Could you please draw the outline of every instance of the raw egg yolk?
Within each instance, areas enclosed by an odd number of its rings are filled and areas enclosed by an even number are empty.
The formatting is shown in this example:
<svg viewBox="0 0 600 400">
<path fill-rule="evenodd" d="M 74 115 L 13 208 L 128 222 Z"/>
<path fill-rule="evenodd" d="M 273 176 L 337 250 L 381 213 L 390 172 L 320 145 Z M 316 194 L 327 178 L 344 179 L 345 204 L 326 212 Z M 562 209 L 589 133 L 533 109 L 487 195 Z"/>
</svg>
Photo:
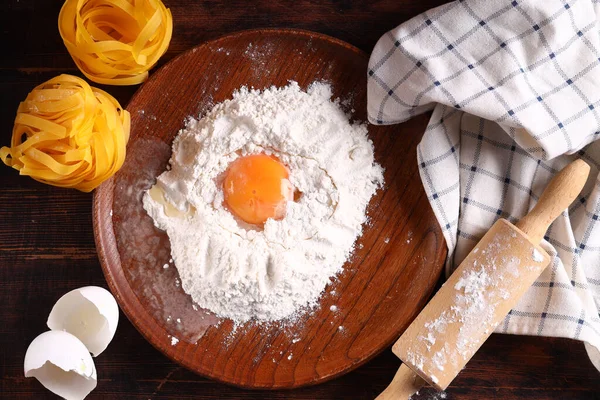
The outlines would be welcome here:
<svg viewBox="0 0 600 400">
<path fill-rule="evenodd" d="M 238 158 L 229 166 L 223 183 L 224 199 L 226 204 L 233 213 L 242 220 L 250 224 L 262 225 L 270 218 L 280 221 L 285 215 L 287 201 L 293 201 L 294 191 L 288 179 L 289 173 L 286 167 L 276 158 L 263 154 L 257 154 Z"/>
</svg>

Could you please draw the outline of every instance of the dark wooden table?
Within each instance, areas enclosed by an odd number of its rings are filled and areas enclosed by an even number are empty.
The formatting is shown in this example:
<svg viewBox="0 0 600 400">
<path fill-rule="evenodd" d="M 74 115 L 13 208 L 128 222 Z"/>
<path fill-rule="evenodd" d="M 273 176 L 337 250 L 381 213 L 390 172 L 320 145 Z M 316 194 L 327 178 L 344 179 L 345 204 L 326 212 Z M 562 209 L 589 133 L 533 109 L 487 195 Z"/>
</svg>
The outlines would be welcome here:
<svg viewBox="0 0 600 400">
<path fill-rule="evenodd" d="M 0 396 L 7 399 L 54 398 L 36 380 L 23 378 L 23 359 L 27 346 L 35 336 L 47 329 L 45 323 L 52 304 L 65 292 L 84 285 L 106 286 L 97 257 L 92 232 L 91 195 L 42 185 L 0 164 Z M 263 27 L 292 27 L 313 30 L 340 38 L 368 52 L 384 32 L 425 10 L 441 4 L 445 0 L 389 0 L 367 1 L 337 0 L 298 0 L 292 1 L 260 0 L 166 0 L 174 16 L 174 33 L 171 45 L 161 64 L 198 43 L 238 30 Z M 123 315 L 115 339 L 106 351 L 95 361 L 99 372 L 98 387 L 88 398 L 117 399 L 373 399 L 390 381 L 400 363 L 388 349 L 364 366 L 342 377 L 318 386 L 291 391 L 247 391 L 220 384 L 193 374 L 171 362 L 150 346 Z M 600 376 L 589 361 L 581 343 L 560 339 L 493 335 L 455 381 L 447 393 L 447 399 L 600 399 Z M 0 10 L 0 145 L 9 144 L 13 120 L 18 104 L 34 86 L 61 73 L 79 74 L 62 43 L 57 30 L 57 16 L 62 2 L 58 0 L 3 0 Z M 123 104 L 127 103 L 136 87 L 105 87 Z M 423 390 L 418 399 L 437 398 L 431 390 Z"/>
</svg>

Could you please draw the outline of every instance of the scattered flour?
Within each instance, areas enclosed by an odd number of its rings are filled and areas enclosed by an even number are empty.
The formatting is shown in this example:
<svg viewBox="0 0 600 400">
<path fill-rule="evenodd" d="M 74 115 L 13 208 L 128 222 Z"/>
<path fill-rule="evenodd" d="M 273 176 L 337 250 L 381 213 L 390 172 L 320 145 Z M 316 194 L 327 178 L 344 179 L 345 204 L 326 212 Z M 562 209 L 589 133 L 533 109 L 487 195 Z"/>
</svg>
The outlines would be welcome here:
<svg viewBox="0 0 600 400">
<path fill-rule="evenodd" d="M 543 256 L 538 250 L 534 248 L 532 253 L 532 257 L 534 261 L 539 263 L 544 261 L 544 257 Z"/>
<path fill-rule="evenodd" d="M 421 394 L 421 390 L 418 391 L 412 395 L 408 397 L 408 400 L 416 400 L 418 399 L 413 396 L 418 396 L 419 400 L 443 400 L 447 399 L 447 393 L 442 391 L 443 392 L 439 392 L 437 391 L 431 392 L 431 389 L 424 389 Z"/>
<path fill-rule="evenodd" d="M 424 336 L 423 339 L 425 340 L 432 345 L 435 344 L 436 340 L 434 336 L 433 336 L 430 331 L 425 338 Z"/>
<path fill-rule="evenodd" d="M 477 304 L 479 308 L 485 305 L 482 298 L 484 294 L 482 289 L 485 288 L 489 285 L 490 279 L 484 267 L 478 271 L 469 271 L 461 277 L 455 285 L 455 289 L 458 290 L 464 289 L 464 294 L 473 294 L 473 302 Z"/>
<path fill-rule="evenodd" d="M 179 342 L 179 339 L 173 336 L 171 338 L 171 345 L 174 346 Z"/>
<path fill-rule="evenodd" d="M 434 354 L 434 355 L 432 359 L 433 362 L 436 366 L 439 371 L 444 371 L 446 362 L 446 356 L 445 351 L 439 351 Z"/>
<path fill-rule="evenodd" d="M 371 197 L 383 183 L 382 168 L 374 162 L 373 147 L 364 124 L 351 124 L 338 103 L 331 101 L 331 86 L 316 82 L 305 92 L 294 82 L 283 88 L 271 88 L 261 92 L 244 88 L 235 93 L 232 99 L 216 105 L 200 120 L 190 119 L 174 140 L 170 168 L 157 178 L 157 183 L 143 198 L 144 207 L 157 227 L 166 231 L 170 239 L 173 258 L 184 290 L 199 306 L 239 323 L 252 319 L 271 321 L 293 316 L 301 309 L 314 306 L 322 292 L 350 256 L 355 241 L 362 233 L 362 226 L 367 221 L 365 211 Z M 223 205 L 223 194 L 220 181 L 229 164 L 238 157 L 257 153 L 273 154 L 289 167 L 291 184 L 303 195 L 296 201 L 288 203 L 286 217 L 279 221 L 269 219 L 261 229 L 240 222 Z"/>
</svg>

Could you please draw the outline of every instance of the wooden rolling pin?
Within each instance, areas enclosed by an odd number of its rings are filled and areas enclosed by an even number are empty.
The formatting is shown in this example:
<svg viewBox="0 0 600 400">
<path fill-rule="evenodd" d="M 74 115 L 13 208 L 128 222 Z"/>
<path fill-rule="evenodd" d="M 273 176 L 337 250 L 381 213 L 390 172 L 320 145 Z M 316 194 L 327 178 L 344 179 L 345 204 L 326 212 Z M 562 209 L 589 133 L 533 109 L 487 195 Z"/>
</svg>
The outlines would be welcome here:
<svg viewBox="0 0 600 400">
<path fill-rule="evenodd" d="M 535 207 L 516 226 L 504 219 L 498 220 L 464 260 L 394 345 L 392 351 L 404 362 L 391 383 L 376 400 L 407 399 L 426 383 L 439 390 L 445 390 L 452 381 L 546 267 L 550 264 L 551 258 L 539 245 L 550 224 L 575 200 L 585 184 L 590 168 L 583 160 L 576 160 L 567 166 L 554 177 L 543 193 Z"/>
</svg>

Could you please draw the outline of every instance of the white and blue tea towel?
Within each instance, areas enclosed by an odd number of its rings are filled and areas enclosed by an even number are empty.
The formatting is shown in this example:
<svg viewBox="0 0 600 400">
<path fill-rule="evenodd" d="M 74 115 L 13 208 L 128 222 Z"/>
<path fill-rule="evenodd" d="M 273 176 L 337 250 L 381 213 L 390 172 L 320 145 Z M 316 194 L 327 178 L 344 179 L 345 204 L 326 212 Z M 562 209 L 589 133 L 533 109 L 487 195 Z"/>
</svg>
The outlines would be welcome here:
<svg viewBox="0 0 600 400">
<path fill-rule="evenodd" d="M 600 0 L 463 0 L 442 6 L 415 17 L 384 35 L 373 50 L 368 69 L 368 110 L 370 122 L 376 124 L 396 124 L 428 111 L 434 111 L 418 150 L 421 178 L 430 203 L 441 226 L 449 249 L 448 272 L 462 261 L 479 239 L 498 218 L 517 220 L 530 210 L 553 175 L 574 158 L 583 158 L 592 168 L 591 177 L 581 196 L 549 229 L 543 245 L 555 259 L 495 331 L 503 333 L 564 337 L 584 341 L 593 363 L 600 369 L 600 184 L 598 177 L 600 160 L 600 92 Z"/>
</svg>

